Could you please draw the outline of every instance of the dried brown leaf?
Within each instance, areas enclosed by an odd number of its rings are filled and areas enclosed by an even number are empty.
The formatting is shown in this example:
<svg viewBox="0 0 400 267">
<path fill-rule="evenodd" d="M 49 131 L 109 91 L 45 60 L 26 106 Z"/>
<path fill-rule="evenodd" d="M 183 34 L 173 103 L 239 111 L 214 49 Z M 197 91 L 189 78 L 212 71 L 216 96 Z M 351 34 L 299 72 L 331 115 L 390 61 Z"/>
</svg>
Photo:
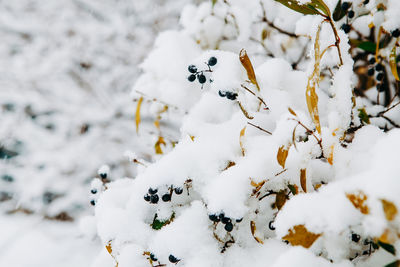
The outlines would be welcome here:
<svg viewBox="0 0 400 267">
<path fill-rule="evenodd" d="M 278 210 L 279 210 L 283 207 L 286 202 L 287 198 L 286 200 L 286 195 L 284 190 L 279 191 L 276 195 L 275 204 Z"/>
<path fill-rule="evenodd" d="M 322 235 L 320 234 L 316 234 L 308 231 L 304 225 L 297 225 L 292 228 L 294 229 L 289 229 L 289 233 L 281 239 L 289 241 L 291 245 L 295 246 L 299 245 L 305 247 L 303 248 L 308 248 Z"/>
<path fill-rule="evenodd" d="M 301 187 L 305 193 L 306 192 L 307 192 L 306 182 L 307 180 L 306 169 L 301 169 L 300 172 L 300 181 Z"/>
<path fill-rule="evenodd" d="M 253 66 L 249 58 L 245 49 L 243 49 L 240 51 L 239 58 L 240 60 L 247 73 L 248 78 L 252 84 L 253 83 L 256 86 L 258 91 L 260 91 L 260 90 L 256 77 Z"/>
<path fill-rule="evenodd" d="M 386 219 L 389 221 L 392 221 L 394 219 L 397 214 L 397 208 L 394 203 L 391 202 L 384 199 L 381 199 L 382 204 Z"/>
<path fill-rule="evenodd" d="M 245 134 L 246 126 L 240 131 L 239 141 L 240 145 L 240 147 L 242 152 L 242 156 L 245 156 L 245 151 L 243 143 L 243 139 Z"/>
<path fill-rule="evenodd" d="M 356 194 L 346 194 L 346 196 L 354 206 L 357 209 L 363 214 L 368 214 L 369 212 L 369 208 L 365 203 L 367 199 L 367 196 L 361 191 Z"/>
<path fill-rule="evenodd" d="M 256 226 L 254 221 L 251 221 L 250 224 L 251 231 L 252 235 L 257 242 L 263 244 L 265 243 L 259 238 L 255 236 Z"/>
<path fill-rule="evenodd" d="M 290 147 L 287 149 L 285 149 L 285 146 L 280 146 L 282 147 L 279 147 L 277 155 L 277 160 L 279 164 L 280 165 L 281 165 L 284 170 L 285 167 L 285 163 L 288 156 L 289 149 Z"/>
</svg>

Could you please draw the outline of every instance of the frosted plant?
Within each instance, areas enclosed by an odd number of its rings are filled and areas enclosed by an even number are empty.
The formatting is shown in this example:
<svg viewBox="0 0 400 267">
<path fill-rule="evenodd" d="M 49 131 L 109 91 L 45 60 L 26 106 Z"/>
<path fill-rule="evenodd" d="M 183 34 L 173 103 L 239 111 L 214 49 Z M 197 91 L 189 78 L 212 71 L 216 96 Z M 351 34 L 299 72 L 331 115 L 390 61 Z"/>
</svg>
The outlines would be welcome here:
<svg viewBox="0 0 400 267">
<path fill-rule="evenodd" d="M 96 227 L 106 249 L 95 262 L 94 266 L 379 266 L 398 264 L 396 252 L 399 248 L 399 166 L 397 162 L 397 148 L 400 144 L 398 97 L 397 51 L 400 19 L 394 15 L 400 12 L 398 1 L 358 1 L 346 2 L 334 0 L 224 1 L 217 0 L 184 7 L 181 17 L 182 30 L 160 33 L 152 51 L 142 64 L 143 72 L 133 89 L 132 96 L 137 99 L 137 126 L 143 99 L 155 99 L 164 106 L 176 108 L 183 115 L 179 141 L 169 153 L 163 155 L 155 163 L 142 166 L 135 177 L 102 184 L 94 180 L 94 186 L 103 185 L 102 192 L 96 196 Z"/>
</svg>

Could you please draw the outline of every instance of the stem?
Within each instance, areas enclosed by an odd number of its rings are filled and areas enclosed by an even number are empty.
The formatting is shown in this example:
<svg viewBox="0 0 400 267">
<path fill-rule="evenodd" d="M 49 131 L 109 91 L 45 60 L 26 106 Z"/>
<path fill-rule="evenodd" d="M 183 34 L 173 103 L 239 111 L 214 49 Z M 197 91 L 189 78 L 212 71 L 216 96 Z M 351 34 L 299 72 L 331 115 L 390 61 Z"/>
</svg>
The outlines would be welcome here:
<svg viewBox="0 0 400 267">
<path fill-rule="evenodd" d="M 269 109 L 267 105 L 263 99 L 255 93 L 248 88 L 242 84 L 241 87 L 248 91 L 249 92 L 253 95 L 257 97 L 260 101 L 261 102 L 263 103 L 266 108 L 266 109 L 270 110 Z"/>
<path fill-rule="evenodd" d="M 322 139 L 318 138 L 313 131 L 312 131 L 306 126 L 298 120 L 296 119 L 291 118 L 290 120 L 294 120 L 294 121 L 298 122 L 298 124 L 302 126 L 307 132 L 308 133 L 312 135 L 316 140 L 321 149 L 321 150 L 323 154 Z"/>
<path fill-rule="evenodd" d="M 256 125 L 249 122 L 246 123 L 260 130 L 269 134 L 270 135 L 272 135 L 272 133 L 267 130 L 264 129 L 259 126 Z"/>
<path fill-rule="evenodd" d="M 337 47 L 339 59 L 340 59 L 340 66 L 343 65 L 343 61 L 341 53 L 339 43 L 340 45 L 340 39 L 337 31 L 334 25 L 332 18 L 330 16 L 326 16 L 324 17 L 328 20 L 333 31 L 335 36 L 335 46 Z"/>
</svg>

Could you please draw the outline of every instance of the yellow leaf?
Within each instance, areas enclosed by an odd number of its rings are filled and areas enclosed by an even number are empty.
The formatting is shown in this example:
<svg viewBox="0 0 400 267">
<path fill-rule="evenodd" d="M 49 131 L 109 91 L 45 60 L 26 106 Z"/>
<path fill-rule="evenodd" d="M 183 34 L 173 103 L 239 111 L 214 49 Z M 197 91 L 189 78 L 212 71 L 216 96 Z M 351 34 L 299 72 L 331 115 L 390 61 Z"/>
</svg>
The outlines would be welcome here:
<svg viewBox="0 0 400 267">
<path fill-rule="evenodd" d="M 304 247 L 305 248 L 309 248 L 315 241 L 317 239 L 322 235 L 320 234 L 316 234 L 308 231 L 304 225 L 297 225 L 292 228 L 294 229 L 289 229 L 289 233 L 281 239 L 289 241 L 291 245 L 295 246 L 299 245 Z"/>
<path fill-rule="evenodd" d="M 386 219 L 389 221 L 392 221 L 395 217 L 397 214 L 397 208 L 392 202 L 382 199 L 381 200 L 382 204 Z"/>
<path fill-rule="evenodd" d="M 357 209 L 363 214 L 368 214 L 369 212 L 369 208 L 365 203 L 366 199 L 367 201 L 367 196 L 362 192 L 361 191 L 356 194 L 346 194 L 346 197 L 349 199 L 356 209 Z"/>
<path fill-rule="evenodd" d="M 297 116 L 297 114 L 289 107 L 288 109 L 291 114 L 295 116 Z"/>
<path fill-rule="evenodd" d="M 140 97 L 138 101 L 138 104 L 137 104 L 135 120 L 136 124 L 136 132 L 138 133 L 140 121 L 141 121 L 140 111 L 142 102 L 143 101 L 143 97 Z"/>
<path fill-rule="evenodd" d="M 194 142 L 195 138 L 195 136 L 189 135 L 192 141 Z"/>
<path fill-rule="evenodd" d="M 268 33 L 266 29 L 264 28 L 262 31 L 261 35 L 261 39 L 264 41 L 268 36 Z"/>
<path fill-rule="evenodd" d="M 111 255 L 112 253 L 111 240 L 106 246 L 106 248 L 109 254 Z"/>
<path fill-rule="evenodd" d="M 313 121 L 319 134 L 321 134 L 321 129 L 319 117 L 318 106 L 318 96 L 316 93 L 316 86 L 318 85 L 320 77 L 320 64 L 321 56 L 319 40 L 320 34 L 321 25 L 319 25 L 315 41 L 314 48 L 315 56 L 314 54 L 315 60 L 313 73 L 309 76 L 306 91 L 306 99 L 308 110 Z"/>
<path fill-rule="evenodd" d="M 161 148 L 161 144 L 164 144 L 162 145 L 166 146 L 166 143 L 163 137 L 160 136 L 155 144 L 155 150 L 156 154 L 163 154 L 163 152 Z"/>
<path fill-rule="evenodd" d="M 247 73 L 248 78 L 252 84 L 253 83 L 257 88 L 259 92 L 260 90 L 256 77 L 253 66 L 249 58 L 245 49 L 242 49 L 240 52 L 239 58 L 241 62 Z"/>
<path fill-rule="evenodd" d="M 240 131 L 240 134 L 239 141 L 242 153 L 242 156 L 245 156 L 245 150 L 243 144 L 243 139 L 245 134 L 246 126 Z"/>
<path fill-rule="evenodd" d="M 307 178 L 306 173 L 306 169 L 301 169 L 300 172 L 300 183 L 302 188 L 304 192 L 307 192 L 306 183 Z"/>
<path fill-rule="evenodd" d="M 158 119 L 154 121 L 154 124 L 157 129 L 160 130 L 160 122 Z"/>
<path fill-rule="evenodd" d="M 277 160 L 279 164 L 280 165 L 281 165 L 284 170 L 285 167 L 285 163 L 288 156 L 288 154 L 290 147 L 287 149 L 285 149 L 285 146 L 280 146 L 282 147 L 279 147 L 277 155 Z"/>
<path fill-rule="evenodd" d="M 256 226 L 254 221 L 251 221 L 250 224 L 251 231 L 252 235 L 257 242 L 263 244 L 264 244 L 263 241 L 259 238 L 255 236 Z"/>
<path fill-rule="evenodd" d="M 276 194 L 275 204 L 278 210 L 280 210 L 284 205 L 286 201 L 286 195 L 284 190 L 282 190 Z"/>
<path fill-rule="evenodd" d="M 331 165 L 333 165 L 334 147 L 333 143 L 330 147 L 329 155 L 327 159 L 328 163 Z"/>
<path fill-rule="evenodd" d="M 397 69 L 396 54 L 396 47 L 395 45 L 391 51 L 389 58 L 389 62 L 392 73 L 395 79 L 398 81 L 400 80 L 399 77 Z"/>
</svg>

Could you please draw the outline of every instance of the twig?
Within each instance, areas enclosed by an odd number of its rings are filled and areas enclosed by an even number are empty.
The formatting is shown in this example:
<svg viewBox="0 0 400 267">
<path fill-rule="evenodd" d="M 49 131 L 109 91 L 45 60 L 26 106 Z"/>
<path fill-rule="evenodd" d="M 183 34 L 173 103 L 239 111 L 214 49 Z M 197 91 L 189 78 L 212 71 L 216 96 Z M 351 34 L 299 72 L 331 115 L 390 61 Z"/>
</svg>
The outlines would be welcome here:
<svg viewBox="0 0 400 267">
<path fill-rule="evenodd" d="M 266 12 L 265 10 L 264 3 L 261 1 L 259 2 L 263 13 L 262 21 L 266 23 L 272 28 L 280 32 L 280 33 L 285 34 L 291 37 L 297 38 L 298 36 L 296 34 L 288 32 L 278 27 L 268 20 L 266 16 Z"/>
<path fill-rule="evenodd" d="M 334 33 L 335 37 L 335 46 L 337 47 L 339 59 L 340 59 L 340 65 L 342 65 L 344 64 L 343 61 L 339 44 L 340 44 L 340 38 L 337 31 L 335 27 L 332 19 L 331 16 L 328 16 L 324 15 L 324 16 L 329 23 Z"/>
<path fill-rule="evenodd" d="M 295 121 L 305 129 L 307 133 L 311 134 L 316 140 L 321 149 L 322 153 L 323 152 L 322 141 L 322 139 L 318 138 L 315 134 L 315 133 L 302 123 L 298 120 L 293 118 L 290 118 L 290 120 L 294 120 Z"/>
<path fill-rule="evenodd" d="M 246 123 L 264 132 L 270 134 L 268 135 L 272 135 L 272 133 L 267 130 L 264 129 L 259 126 L 256 125 L 249 122 Z"/>
<path fill-rule="evenodd" d="M 257 97 L 260 101 L 261 102 L 263 103 L 266 108 L 266 109 L 270 110 L 269 109 L 267 105 L 263 99 L 263 98 L 259 96 L 248 88 L 242 84 L 241 85 L 242 89 L 243 88 L 249 92 L 253 95 Z"/>
</svg>

